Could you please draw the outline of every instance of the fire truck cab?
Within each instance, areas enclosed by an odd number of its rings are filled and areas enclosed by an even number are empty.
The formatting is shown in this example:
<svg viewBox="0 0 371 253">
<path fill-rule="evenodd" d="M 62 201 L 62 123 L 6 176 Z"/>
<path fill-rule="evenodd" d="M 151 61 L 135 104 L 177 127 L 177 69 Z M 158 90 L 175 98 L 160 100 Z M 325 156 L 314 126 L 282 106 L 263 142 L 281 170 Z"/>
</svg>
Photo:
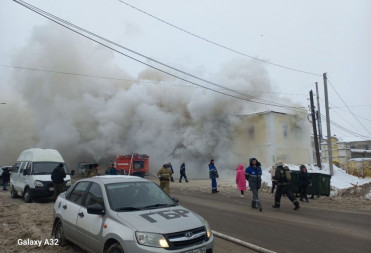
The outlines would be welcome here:
<svg viewBox="0 0 371 253">
<path fill-rule="evenodd" d="M 133 175 L 143 177 L 149 172 L 149 156 L 145 154 L 129 154 L 125 155 L 118 155 L 116 158 L 116 166 L 117 174 Z"/>
</svg>

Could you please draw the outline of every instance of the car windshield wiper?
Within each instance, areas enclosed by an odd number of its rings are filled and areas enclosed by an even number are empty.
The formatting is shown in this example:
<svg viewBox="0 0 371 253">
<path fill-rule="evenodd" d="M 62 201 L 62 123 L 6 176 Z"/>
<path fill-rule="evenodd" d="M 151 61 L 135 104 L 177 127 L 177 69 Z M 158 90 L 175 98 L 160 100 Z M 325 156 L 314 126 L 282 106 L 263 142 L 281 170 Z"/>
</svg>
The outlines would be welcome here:
<svg viewBox="0 0 371 253">
<path fill-rule="evenodd" d="M 141 208 L 133 207 L 123 207 L 115 209 L 115 211 L 136 211 L 141 210 Z"/>
<path fill-rule="evenodd" d="M 162 204 L 158 203 L 160 204 L 149 205 L 144 207 L 146 209 L 151 209 L 163 207 L 168 207 L 175 206 L 175 204 Z"/>
</svg>

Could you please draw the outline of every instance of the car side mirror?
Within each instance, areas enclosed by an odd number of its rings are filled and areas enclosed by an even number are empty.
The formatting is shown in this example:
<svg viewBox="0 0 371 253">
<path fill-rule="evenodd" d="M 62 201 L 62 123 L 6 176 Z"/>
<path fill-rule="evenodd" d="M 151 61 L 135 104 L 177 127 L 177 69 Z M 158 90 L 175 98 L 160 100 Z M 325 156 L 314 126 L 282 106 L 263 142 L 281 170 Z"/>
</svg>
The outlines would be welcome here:
<svg viewBox="0 0 371 253">
<path fill-rule="evenodd" d="M 174 197 L 170 198 L 177 204 L 179 204 L 179 199 Z"/>
<path fill-rule="evenodd" d="M 87 212 L 90 214 L 104 215 L 105 214 L 105 210 L 103 206 L 100 204 L 94 204 L 87 207 Z"/>
<path fill-rule="evenodd" d="M 76 170 L 71 170 L 69 174 L 72 176 L 74 175 L 75 171 Z"/>
</svg>

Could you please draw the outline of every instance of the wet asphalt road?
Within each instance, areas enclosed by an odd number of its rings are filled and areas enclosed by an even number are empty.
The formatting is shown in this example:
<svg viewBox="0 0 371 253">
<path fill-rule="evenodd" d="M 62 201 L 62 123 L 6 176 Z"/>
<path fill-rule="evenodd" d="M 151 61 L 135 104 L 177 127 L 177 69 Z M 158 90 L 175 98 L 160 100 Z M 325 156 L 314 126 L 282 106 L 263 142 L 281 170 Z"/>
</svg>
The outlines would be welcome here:
<svg viewBox="0 0 371 253">
<path fill-rule="evenodd" d="M 210 224 L 213 230 L 276 252 L 326 252 L 349 253 L 370 252 L 371 246 L 371 213 L 367 212 L 334 210 L 310 207 L 310 203 L 301 203 L 301 209 L 297 211 L 292 210 L 293 206 L 286 198 L 282 200 L 280 209 L 275 209 L 271 207 L 273 201 L 271 196 L 261 197 L 263 208 L 263 212 L 250 208 L 251 194 L 242 199 L 238 195 L 234 196 L 222 193 L 214 194 L 202 192 L 187 192 L 174 189 L 171 194 L 179 199 L 179 203 L 203 216 Z M 255 252 L 217 238 L 215 245 L 215 253 L 238 252 Z"/>
</svg>

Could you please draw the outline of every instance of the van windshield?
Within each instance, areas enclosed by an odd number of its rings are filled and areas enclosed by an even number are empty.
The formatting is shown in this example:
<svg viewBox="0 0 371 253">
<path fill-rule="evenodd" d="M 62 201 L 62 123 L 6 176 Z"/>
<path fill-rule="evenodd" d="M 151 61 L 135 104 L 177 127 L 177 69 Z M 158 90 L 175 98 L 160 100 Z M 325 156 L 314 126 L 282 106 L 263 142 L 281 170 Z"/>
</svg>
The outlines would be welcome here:
<svg viewBox="0 0 371 253">
<path fill-rule="evenodd" d="M 55 167 L 56 168 L 59 164 L 59 162 L 34 162 L 33 165 L 32 174 L 37 175 L 47 175 L 52 173 Z M 66 165 L 64 165 L 64 169 L 66 173 Z"/>
</svg>

